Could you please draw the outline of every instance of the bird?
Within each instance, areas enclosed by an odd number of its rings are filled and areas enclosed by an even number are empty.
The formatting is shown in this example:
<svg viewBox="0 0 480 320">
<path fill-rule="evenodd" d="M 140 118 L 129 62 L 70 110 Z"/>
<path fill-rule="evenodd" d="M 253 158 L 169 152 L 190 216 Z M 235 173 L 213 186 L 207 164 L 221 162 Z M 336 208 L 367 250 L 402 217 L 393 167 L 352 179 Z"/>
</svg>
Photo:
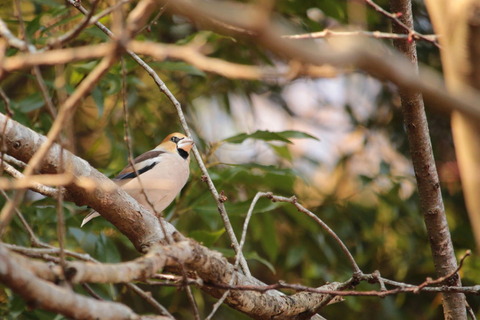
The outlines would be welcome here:
<svg viewBox="0 0 480 320">
<path fill-rule="evenodd" d="M 127 165 L 113 180 L 117 185 L 125 191 L 147 209 L 157 214 L 163 211 L 176 197 L 180 192 L 188 180 L 190 172 L 189 168 L 190 158 L 190 151 L 194 145 L 194 141 L 181 133 L 176 132 L 170 134 L 155 148 L 140 155 L 133 160 L 133 166 Z M 101 215 L 97 212 L 93 210 L 82 220 L 81 227 L 94 218 Z M 148 200 L 144 197 L 146 193 Z M 142 185 L 145 193 L 142 192 Z"/>
</svg>

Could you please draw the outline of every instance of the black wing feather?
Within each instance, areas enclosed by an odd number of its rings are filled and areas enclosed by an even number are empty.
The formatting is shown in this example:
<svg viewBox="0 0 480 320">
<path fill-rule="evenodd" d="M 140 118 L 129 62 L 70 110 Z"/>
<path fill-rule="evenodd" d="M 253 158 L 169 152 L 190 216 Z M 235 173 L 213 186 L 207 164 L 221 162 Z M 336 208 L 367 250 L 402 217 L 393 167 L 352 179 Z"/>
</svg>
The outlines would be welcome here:
<svg viewBox="0 0 480 320">
<path fill-rule="evenodd" d="M 136 172 L 137 174 L 138 171 L 138 175 L 140 175 L 146 172 L 151 169 L 156 165 L 159 163 L 157 162 L 153 162 L 152 164 L 143 168 L 139 170 L 127 173 L 122 175 L 123 174 L 120 174 L 114 179 L 118 180 L 131 179 L 137 176 Z"/>
</svg>

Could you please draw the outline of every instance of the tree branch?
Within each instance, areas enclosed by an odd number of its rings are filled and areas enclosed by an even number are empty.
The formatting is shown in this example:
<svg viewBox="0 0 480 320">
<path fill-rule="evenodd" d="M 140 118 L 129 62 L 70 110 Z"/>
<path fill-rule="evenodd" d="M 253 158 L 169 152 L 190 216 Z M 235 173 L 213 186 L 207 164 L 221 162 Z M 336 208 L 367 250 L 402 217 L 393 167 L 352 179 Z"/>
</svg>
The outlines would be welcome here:
<svg viewBox="0 0 480 320">
<path fill-rule="evenodd" d="M 23 297 L 27 301 L 37 307 L 62 314 L 75 319 L 107 319 L 118 320 L 123 319 L 127 320 L 136 319 L 171 319 L 166 317 L 147 317 L 143 318 L 137 315 L 129 308 L 122 304 L 111 302 L 97 300 L 79 295 L 68 289 L 57 286 L 51 283 L 36 277 L 33 273 L 16 262 L 4 247 L 0 245 L 0 280 L 6 285 Z"/>
<path fill-rule="evenodd" d="M 440 277 L 448 275 L 457 270 L 457 263 L 446 216 L 441 192 L 439 179 L 432 148 L 422 95 L 419 91 L 399 88 L 406 130 L 419 193 L 420 209 L 423 215 L 436 271 Z M 464 294 L 443 293 L 443 304 L 445 319 L 466 319 L 465 298 Z M 410 0 L 391 0 L 392 11 L 401 13 L 399 18 L 402 23 L 399 27 L 393 24 L 393 31 L 398 33 L 405 32 L 405 28 L 409 29 L 413 28 L 413 20 Z M 395 40 L 393 45 L 410 60 L 415 69 L 417 69 L 417 56 L 415 42 L 408 42 Z M 449 278 L 449 285 L 461 286 L 461 281 L 458 275 Z"/>
<path fill-rule="evenodd" d="M 87 204 L 99 212 L 129 238 L 138 250 L 144 251 L 165 240 L 158 220 L 152 213 L 141 206 L 125 192 L 119 188 L 110 180 L 93 168 L 85 161 L 76 157 L 68 151 L 63 151 L 63 159 L 76 177 L 83 176 L 96 181 L 94 188 L 87 188 L 73 184 L 65 186 L 66 198 L 71 200 L 80 205 Z M 331 300 L 334 296 L 322 294 L 300 294 L 287 297 L 280 292 L 273 291 L 266 295 L 256 292 L 239 295 L 233 292 L 227 296 L 226 303 L 234 308 L 247 314 L 256 319 L 269 319 L 274 315 L 279 314 L 277 319 L 306 319 Z M 229 284 L 233 277 L 232 285 L 265 285 L 258 280 L 242 274 L 222 256 L 217 252 L 208 249 L 189 239 L 188 246 L 184 251 L 178 250 L 172 250 L 168 255 L 174 258 L 175 264 L 182 263 L 188 270 L 196 272 L 206 283 L 212 283 Z M 5 152 L 23 161 L 27 161 L 40 147 L 46 138 L 10 119 L 6 128 L 4 139 L 6 149 Z M 44 160 L 40 165 L 39 170 L 46 173 L 54 173 L 60 166 L 58 162 L 59 146 L 54 144 L 46 154 Z M 225 290 L 220 288 L 211 288 L 204 285 L 203 290 L 215 297 L 220 297 Z M 185 239 L 171 224 L 166 223 L 168 230 L 178 242 Z M 0 113 L 0 127 L 5 124 L 6 117 Z M 158 263 L 154 269 L 162 265 Z"/>
</svg>

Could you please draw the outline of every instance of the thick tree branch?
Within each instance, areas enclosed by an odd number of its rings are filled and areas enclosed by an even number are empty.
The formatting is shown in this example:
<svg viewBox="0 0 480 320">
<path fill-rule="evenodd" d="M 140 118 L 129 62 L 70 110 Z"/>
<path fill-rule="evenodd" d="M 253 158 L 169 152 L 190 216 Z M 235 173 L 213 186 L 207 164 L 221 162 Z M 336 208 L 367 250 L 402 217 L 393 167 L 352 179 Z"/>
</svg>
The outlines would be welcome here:
<svg viewBox="0 0 480 320">
<path fill-rule="evenodd" d="M 68 151 L 64 151 L 62 159 L 69 164 L 62 167 L 68 167 L 76 177 L 84 176 L 96 181 L 95 187 L 88 188 L 74 184 L 65 186 L 67 198 L 81 205 L 87 204 L 99 212 L 131 240 L 138 250 L 144 251 L 164 240 L 157 218 L 139 204 L 110 180 L 93 168 L 85 161 L 76 157 Z M 279 314 L 277 319 L 307 319 L 323 306 L 327 304 L 334 296 L 322 294 L 302 294 L 286 296 L 279 292 L 272 291 L 267 294 L 256 292 L 242 294 L 230 293 L 226 300 L 227 304 L 257 319 L 269 319 L 274 315 Z M 175 263 L 182 263 L 188 270 L 196 272 L 207 284 L 212 283 L 229 284 L 234 277 L 233 285 L 263 285 L 263 283 L 252 277 L 246 276 L 239 272 L 221 255 L 204 247 L 193 241 L 189 241 L 187 249 L 183 251 L 172 250 L 170 256 L 174 257 Z M 10 119 L 5 130 L 4 143 L 6 148 L 5 152 L 23 161 L 27 161 L 38 149 L 46 138 Z M 39 167 L 40 171 L 47 173 L 55 173 L 60 167 L 58 145 L 54 144 L 46 154 L 44 160 Z M 215 297 L 220 297 L 226 289 L 205 286 L 201 288 Z M 170 232 L 175 236 L 177 241 L 186 239 L 176 232 L 175 228 L 167 223 Z M 6 117 L 0 113 L 0 127 L 5 124 Z M 160 263 L 150 270 L 161 267 Z M 94 277 L 90 272 L 86 272 L 89 276 Z"/>
<path fill-rule="evenodd" d="M 97 300 L 79 295 L 66 288 L 60 287 L 41 279 L 37 278 L 33 273 L 16 262 L 4 247 L 0 245 L 0 281 L 12 289 L 24 298 L 28 302 L 37 307 L 62 314 L 75 319 L 108 319 L 117 320 L 124 319 L 128 320 L 135 319 L 170 319 L 165 317 L 147 317 L 143 318 L 137 315 L 129 308 L 122 304 L 111 302 Z"/>
<path fill-rule="evenodd" d="M 243 36 L 248 36 L 260 45 L 283 58 L 313 65 L 321 65 L 328 64 L 339 67 L 349 66 L 353 65 L 381 79 L 386 79 L 407 90 L 419 90 L 432 107 L 450 111 L 459 110 L 480 121 L 480 111 L 477 107 L 480 95 L 477 91 L 468 86 L 461 86 L 460 90 L 454 94 L 448 94 L 445 90 L 439 75 L 430 69 L 422 68 L 419 76 L 415 71 L 410 62 L 372 39 L 349 39 L 345 42 L 340 39 L 332 39 L 332 45 L 321 45 L 312 41 L 304 41 L 300 43 L 296 40 L 281 38 L 290 31 L 288 26 L 278 24 L 264 20 L 258 24 L 257 19 L 252 19 L 259 8 L 254 5 L 239 5 L 235 3 L 226 1 L 212 3 L 208 1 L 197 0 L 193 1 L 180 0 L 170 3 L 169 9 L 178 14 L 184 15 L 193 21 L 199 21 L 205 25 L 206 21 L 216 20 L 249 32 L 236 33 L 233 28 L 223 28 L 220 32 Z M 219 30 L 219 24 L 213 24 L 205 26 Z"/>
<path fill-rule="evenodd" d="M 423 101 L 421 93 L 416 90 L 408 90 L 400 87 L 400 95 L 409 145 L 419 193 L 420 207 L 426 226 L 434 263 L 438 275 L 442 277 L 452 273 L 457 269 L 457 264 L 454 250 L 447 221 L 440 187 L 440 183 L 435 163 Z M 465 295 L 457 293 L 443 293 L 443 300 L 445 319 L 466 319 Z M 393 31 L 397 33 L 406 32 L 405 28 L 413 29 L 413 21 L 411 4 L 409 0 L 391 0 L 392 11 L 401 13 L 400 19 L 401 23 L 393 25 Z M 417 63 L 416 43 L 412 41 L 395 40 L 394 45 L 400 52 L 404 53 L 416 69 Z M 449 285 L 461 286 L 460 276 L 450 277 Z"/>
<path fill-rule="evenodd" d="M 117 187 L 112 181 L 93 168 L 85 161 L 76 157 L 68 151 L 63 151 L 63 158 L 65 163 L 63 167 L 70 168 L 70 173 L 76 177 L 85 177 L 91 179 L 97 183 L 86 186 L 73 183 L 65 187 L 68 191 L 66 198 L 74 201 L 79 205 L 89 205 L 100 213 L 130 239 L 137 249 L 141 251 L 153 244 L 163 239 L 158 220 L 154 215 L 141 206 L 125 192 Z M 47 138 L 9 119 L 2 142 L 5 144 L 7 153 L 27 163 Z M 58 162 L 59 146 L 55 144 L 47 152 L 39 168 L 44 173 L 56 173 L 61 166 Z M 4 126 L 8 118 L 0 113 L 0 127 Z M 173 232 L 173 228 L 168 231 Z"/>
</svg>

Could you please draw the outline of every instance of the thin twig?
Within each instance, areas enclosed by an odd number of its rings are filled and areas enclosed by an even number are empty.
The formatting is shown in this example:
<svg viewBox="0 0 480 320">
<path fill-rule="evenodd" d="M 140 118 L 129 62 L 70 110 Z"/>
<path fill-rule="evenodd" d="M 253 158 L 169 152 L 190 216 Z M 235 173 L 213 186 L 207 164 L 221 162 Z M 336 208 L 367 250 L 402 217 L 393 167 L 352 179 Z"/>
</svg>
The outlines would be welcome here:
<svg viewBox="0 0 480 320">
<path fill-rule="evenodd" d="M 81 283 L 82 287 L 94 298 L 98 300 L 103 301 L 104 299 L 100 296 L 86 283 Z"/>
<path fill-rule="evenodd" d="M 63 206 L 64 195 L 63 194 L 63 187 L 60 186 L 58 190 L 58 194 L 56 206 L 57 206 L 57 236 L 59 245 L 60 255 L 59 254 L 60 260 L 60 266 L 65 274 L 66 263 L 65 258 L 65 222 Z M 62 146 L 59 149 L 59 157 L 60 161 L 59 172 L 63 173 L 65 169 L 63 158 L 63 152 L 64 150 Z"/>
<path fill-rule="evenodd" d="M 302 206 L 297 200 L 295 196 L 288 198 L 281 196 L 276 196 L 269 192 L 261 194 L 262 196 L 267 198 L 275 202 L 285 202 L 293 204 L 299 211 L 305 214 L 311 218 L 325 230 L 340 246 L 342 250 L 348 259 L 354 271 L 354 275 L 359 276 L 363 274 L 352 255 L 344 243 L 332 229 L 316 215 L 309 210 Z"/>
<path fill-rule="evenodd" d="M 173 239 L 170 234 L 166 232 L 167 228 L 165 225 L 165 221 L 162 212 L 157 212 L 152 202 L 148 196 L 146 192 L 139 173 L 135 165 L 133 156 L 132 147 L 129 130 L 129 117 L 127 107 L 127 87 L 126 70 L 125 61 L 126 60 L 122 59 L 122 102 L 124 117 L 124 139 L 127 146 L 128 154 L 128 160 L 130 167 L 134 170 L 136 178 L 138 179 L 142 194 L 153 212 L 159 220 L 160 226 L 167 242 L 170 244 L 174 243 Z"/>
<path fill-rule="evenodd" d="M 159 11 L 151 21 L 150 23 L 146 25 L 137 32 L 138 35 L 146 29 L 149 31 L 151 30 L 152 25 L 156 24 L 158 20 L 162 15 L 165 11 L 168 5 L 168 3 L 167 3 L 160 8 Z"/>
<path fill-rule="evenodd" d="M 188 277 L 187 273 L 183 264 L 177 261 L 182 275 L 182 287 L 186 289 L 188 300 L 192 307 L 195 320 L 200 320 L 200 316 L 197 304 L 193 296 L 191 288 L 189 285 L 188 281 Z"/>
<path fill-rule="evenodd" d="M 408 32 L 408 39 L 421 39 L 429 42 L 433 44 L 438 47 L 440 47 L 438 41 L 437 43 L 436 39 L 432 39 L 430 38 L 432 37 L 421 34 L 410 28 L 404 23 L 403 22 L 399 20 L 401 13 L 391 13 L 385 10 L 380 6 L 377 4 L 372 0 L 365 0 L 365 2 L 369 5 L 376 11 L 380 13 L 393 21 L 398 25 Z"/>
<path fill-rule="evenodd" d="M 377 31 L 366 31 L 362 30 L 346 31 L 338 31 L 327 29 L 322 30 L 322 31 L 303 34 L 285 35 L 281 37 L 288 39 L 317 39 L 333 37 L 368 37 L 378 39 L 411 39 L 411 37 L 407 34 L 389 33 Z M 429 39 L 430 42 L 433 42 L 437 40 L 437 35 L 423 35 L 423 38 L 415 38 L 415 40 L 422 40 Z"/>
<path fill-rule="evenodd" d="M 47 111 L 49 112 L 53 119 L 56 117 L 56 111 L 49 93 L 44 79 L 38 65 L 34 65 L 33 68 L 33 72 L 41 93 L 43 97 L 46 104 Z M 14 1 L 17 14 L 17 17 L 19 21 L 20 29 L 22 33 L 25 37 L 25 44 L 21 50 L 27 51 L 31 53 L 37 52 L 36 47 L 30 44 L 27 37 L 20 4 L 18 0 Z"/>
<path fill-rule="evenodd" d="M 44 157 L 60 133 L 63 127 L 68 121 L 72 115 L 78 103 L 93 87 L 97 82 L 108 70 L 115 60 L 115 52 L 111 52 L 108 56 L 101 60 L 101 61 L 95 68 L 80 84 L 74 92 L 63 104 L 48 134 L 46 139 L 37 151 L 31 158 L 23 174 L 27 177 L 31 175 Z M 18 206 L 22 199 L 26 191 L 24 188 L 16 192 L 13 199 L 5 204 L 0 213 L 0 236 L 2 235 L 6 227 L 9 223 L 14 212 L 14 208 Z"/>
<path fill-rule="evenodd" d="M 384 297 L 401 293 L 410 293 L 417 294 L 420 292 L 456 292 L 474 294 L 478 294 L 480 291 L 480 285 L 468 287 L 448 286 L 429 286 L 415 285 L 402 283 L 382 278 L 385 283 L 395 283 L 396 288 L 388 290 L 380 289 L 380 291 L 375 290 L 367 291 L 341 290 L 335 290 L 309 287 L 297 284 L 290 284 L 282 281 L 269 285 L 235 285 L 235 286 L 217 283 L 204 283 L 207 286 L 235 291 L 251 291 L 266 292 L 271 290 L 286 289 L 294 290 L 296 292 L 307 292 L 325 294 L 329 294 L 337 296 L 367 296 Z M 340 284 L 339 288 L 349 288 L 353 284 L 358 283 L 358 280 L 369 281 L 378 277 L 374 274 L 363 274 L 362 276 L 356 279 L 352 278 L 341 284 Z M 442 277 L 431 281 L 436 284 L 439 284 L 447 280 Z"/>
<path fill-rule="evenodd" d="M 467 250 L 463 256 L 462 256 L 458 265 L 457 268 L 448 274 L 444 276 L 438 278 L 434 280 L 430 278 L 427 278 L 422 284 L 418 285 L 418 287 L 414 293 L 417 293 L 423 289 L 424 287 L 433 285 L 440 284 L 451 278 L 455 276 L 460 269 L 462 268 L 464 260 L 469 256 L 471 255 L 471 251 Z"/>
<path fill-rule="evenodd" d="M 150 293 L 143 290 L 136 285 L 132 283 L 126 283 L 125 286 L 126 286 L 146 301 L 154 308 L 156 309 L 158 313 L 171 319 L 175 319 L 166 308 L 155 300 Z"/>
<path fill-rule="evenodd" d="M 245 243 L 247 231 L 250 220 L 253 213 L 253 209 L 260 198 L 267 196 L 268 193 L 258 192 L 255 196 L 251 203 L 249 208 L 243 225 L 241 238 L 239 246 L 240 251 L 243 251 L 243 247 Z M 226 290 L 223 294 L 221 298 L 216 302 L 212 308 L 212 310 L 205 320 L 209 320 L 213 318 L 214 315 L 230 293 L 230 290 Z M 235 265 L 233 266 L 237 267 L 240 260 L 240 256 L 236 254 Z M 237 277 L 233 276 L 230 281 L 229 285 L 232 285 L 236 278 Z"/>
<path fill-rule="evenodd" d="M 84 30 L 90 23 L 92 17 L 100 0 L 92 0 L 91 7 L 89 12 L 79 24 L 68 32 L 59 37 L 54 39 L 50 38 L 47 45 L 48 48 L 55 48 L 59 47 L 78 36 L 82 30 Z"/>
<path fill-rule="evenodd" d="M 109 14 L 113 11 L 117 9 L 123 5 L 132 1 L 133 0 L 122 0 L 115 3 L 115 4 L 109 7 L 93 17 L 94 18 L 90 19 L 90 24 L 96 24 L 100 19 Z"/>
<path fill-rule="evenodd" d="M 4 101 L 5 111 L 7 116 L 12 117 L 14 113 L 11 108 L 11 105 L 10 100 L 4 91 L 3 88 L 0 88 L 0 98 Z"/>
<path fill-rule="evenodd" d="M 477 319 L 475 313 L 467 301 L 466 302 L 466 308 L 468 316 L 473 320 L 476 320 Z"/>
<path fill-rule="evenodd" d="M 26 163 L 11 156 L 6 154 L 3 154 L 3 160 L 20 168 L 24 168 L 26 167 Z"/>
<path fill-rule="evenodd" d="M 209 189 L 212 194 L 222 218 L 225 228 L 237 255 L 241 255 L 240 263 L 243 271 L 246 274 L 250 274 L 248 264 L 239 249 L 239 244 L 228 216 L 225 206 L 221 200 L 220 196 L 206 168 L 198 148 L 194 145 L 192 149 L 195 157 L 208 185 Z M 154 70 L 137 55 L 128 49 L 127 52 L 153 79 L 159 88 L 167 97 L 171 101 L 175 108 L 179 117 L 180 122 L 187 136 L 192 137 L 191 132 L 185 118 L 181 105 L 165 84 Z M 109 29 L 99 22 L 96 22 L 95 25 L 110 37 L 113 37 L 113 33 Z M 73 0 L 68 0 L 69 3 L 77 8 L 82 14 L 87 14 L 87 10 Z"/>
</svg>

